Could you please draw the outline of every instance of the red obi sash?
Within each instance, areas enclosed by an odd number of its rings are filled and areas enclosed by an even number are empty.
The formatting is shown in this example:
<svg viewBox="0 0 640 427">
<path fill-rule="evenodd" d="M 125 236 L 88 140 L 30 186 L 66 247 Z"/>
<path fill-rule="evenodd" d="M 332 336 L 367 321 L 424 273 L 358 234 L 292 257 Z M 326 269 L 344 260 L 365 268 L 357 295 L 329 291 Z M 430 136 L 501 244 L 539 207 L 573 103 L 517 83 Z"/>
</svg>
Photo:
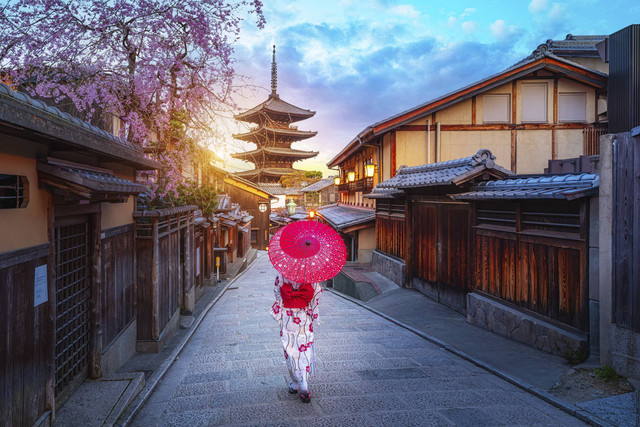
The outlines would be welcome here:
<svg viewBox="0 0 640 427">
<path fill-rule="evenodd" d="M 301 284 L 298 290 L 294 290 L 291 285 L 285 282 L 280 290 L 284 308 L 293 308 L 302 309 L 306 307 L 314 296 L 314 288 L 309 284 Z"/>
</svg>

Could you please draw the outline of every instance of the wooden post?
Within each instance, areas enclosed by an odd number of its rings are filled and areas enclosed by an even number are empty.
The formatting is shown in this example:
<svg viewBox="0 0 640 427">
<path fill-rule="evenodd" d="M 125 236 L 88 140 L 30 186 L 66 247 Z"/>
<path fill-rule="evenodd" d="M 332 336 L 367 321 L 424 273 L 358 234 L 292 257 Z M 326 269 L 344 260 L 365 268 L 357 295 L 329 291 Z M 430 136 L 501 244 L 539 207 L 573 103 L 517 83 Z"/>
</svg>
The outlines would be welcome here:
<svg viewBox="0 0 640 427">
<path fill-rule="evenodd" d="M 553 95 L 553 123 L 554 125 L 558 123 L 558 77 L 554 78 Z M 552 136 L 551 140 L 552 146 L 552 159 L 557 159 L 558 157 L 557 138 L 555 125 L 552 129 Z"/>
<path fill-rule="evenodd" d="M 514 127 L 511 130 L 511 170 L 516 173 L 517 163 L 517 131 Z"/>
<path fill-rule="evenodd" d="M 397 170 L 396 161 L 396 132 L 392 130 L 390 137 L 390 177 L 394 177 L 396 174 L 396 168 Z"/>
<path fill-rule="evenodd" d="M 406 235 L 405 244 L 405 287 L 412 288 L 412 271 L 414 260 L 414 256 L 412 248 L 413 246 L 413 235 L 412 231 L 413 225 L 413 206 L 412 201 L 407 198 L 405 204 L 405 237 Z"/>
<path fill-rule="evenodd" d="M 476 123 L 476 96 L 474 96 L 471 98 L 472 104 L 472 124 L 475 125 Z"/>
<path fill-rule="evenodd" d="M 54 229 L 55 225 L 55 217 L 53 199 L 53 195 L 47 194 L 48 204 L 47 228 L 49 244 L 47 275 L 48 285 L 47 284 L 49 316 L 48 323 L 49 329 L 43 334 L 47 337 L 45 348 L 47 355 L 47 377 L 45 389 L 45 409 L 51 411 L 50 420 L 50 424 L 53 425 L 55 418 L 56 404 L 55 406 L 56 358 L 56 285 L 55 286 L 56 274 L 55 270 L 56 262 L 56 245 Z"/>
<path fill-rule="evenodd" d="M 515 79 L 512 83 L 512 98 L 511 107 L 512 113 L 511 122 L 512 124 L 516 124 L 517 116 L 517 82 Z"/>
<path fill-rule="evenodd" d="M 90 325 L 91 333 L 89 355 L 89 377 L 95 379 L 102 377 L 101 367 L 102 335 L 101 323 L 102 307 L 101 254 L 101 211 L 99 211 L 91 216 L 91 224 L 92 228 L 91 237 L 92 250 L 91 289 L 91 310 Z"/>
<path fill-rule="evenodd" d="M 159 297 L 159 255 L 160 257 L 159 242 L 158 217 L 153 217 L 152 240 L 152 246 L 151 285 L 151 308 L 152 314 L 151 323 L 151 335 L 152 339 L 157 340 L 159 337 Z"/>
</svg>

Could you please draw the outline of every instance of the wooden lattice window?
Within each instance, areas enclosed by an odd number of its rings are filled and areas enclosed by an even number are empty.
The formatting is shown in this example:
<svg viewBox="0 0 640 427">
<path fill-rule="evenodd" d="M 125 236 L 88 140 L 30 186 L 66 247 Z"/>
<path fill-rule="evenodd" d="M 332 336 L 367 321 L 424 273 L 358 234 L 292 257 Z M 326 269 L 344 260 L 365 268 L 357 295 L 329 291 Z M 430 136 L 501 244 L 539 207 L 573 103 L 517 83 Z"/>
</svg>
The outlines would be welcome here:
<svg viewBox="0 0 640 427">
<path fill-rule="evenodd" d="M 0 174 L 0 209 L 9 209 L 26 208 L 29 200 L 29 182 L 25 176 L 15 175 Z"/>
</svg>

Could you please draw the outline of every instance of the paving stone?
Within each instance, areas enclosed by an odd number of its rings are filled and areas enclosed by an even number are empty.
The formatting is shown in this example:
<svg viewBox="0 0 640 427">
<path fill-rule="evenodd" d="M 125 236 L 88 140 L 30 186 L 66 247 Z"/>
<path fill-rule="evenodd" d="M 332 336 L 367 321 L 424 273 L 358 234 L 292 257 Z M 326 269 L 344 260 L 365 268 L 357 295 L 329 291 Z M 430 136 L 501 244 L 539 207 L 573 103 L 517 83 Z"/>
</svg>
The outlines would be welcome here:
<svg viewBox="0 0 640 427">
<path fill-rule="evenodd" d="M 319 406 L 327 413 L 333 414 L 344 413 L 373 412 L 387 410 L 392 410 L 409 409 L 410 405 L 402 399 L 393 395 L 361 395 L 350 398 L 336 397 L 315 399 Z"/>
<path fill-rule="evenodd" d="M 488 406 L 482 409 L 484 412 L 508 425 L 519 425 L 552 426 L 558 426 L 557 421 L 552 419 L 539 410 L 526 405 L 518 405 L 514 406 Z"/>
<path fill-rule="evenodd" d="M 333 416 L 328 416 L 316 418 L 309 420 L 305 420 L 304 426 L 307 427 L 363 427 L 377 427 L 382 425 L 376 419 L 361 413 L 351 414 Z M 392 425 L 391 423 L 386 425 Z"/>
<path fill-rule="evenodd" d="M 212 409 L 208 409 L 203 411 L 189 411 L 174 413 L 167 413 L 162 419 L 160 425 L 169 427 L 171 426 L 182 427 L 186 426 L 193 427 L 228 424 L 229 420 L 228 410 Z"/>
<path fill-rule="evenodd" d="M 461 427 L 492 426 L 506 425 L 504 423 L 481 410 L 477 408 L 452 408 L 439 411 L 440 414 L 455 425 Z"/>
<path fill-rule="evenodd" d="M 166 412 L 179 412 L 195 410 L 210 409 L 210 405 L 209 402 L 211 397 L 204 395 L 201 396 L 175 397 L 169 401 L 166 407 Z"/>
<path fill-rule="evenodd" d="M 191 396 L 206 395 L 211 395 L 215 393 L 220 393 L 228 391 L 227 382 L 225 381 L 220 381 L 218 382 L 197 383 L 189 384 L 181 384 L 175 392 L 174 396 L 179 397 Z"/>
<path fill-rule="evenodd" d="M 415 368 L 400 368 L 398 369 L 387 369 L 365 370 L 360 370 L 356 371 L 357 375 L 364 380 L 393 379 L 406 379 L 426 377 L 428 376 L 423 370 Z"/>
<path fill-rule="evenodd" d="M 413 410 L 409 411 L 376 413 L 374 416 L 378 426 L 392 426 L 415 427 L 437 427 L 454 426 L 455 424 L 445 418 L 436 411 L 418 411 Z"/>
<path fill-rule="evenodd" d="M 314 404 L 307 404 L 303 403 L 298 399 L 294 402 L 283 402 L 246 406 L 232 407 L 230 411 L 230 416 L 233 423 L 250 423 L 259 422 L 263 423 L 267 421 L 277 421 L 292 418 L 302 418 L 306 417 L 317 416 L 319 413 Z"/>
<path fill-rule="evenodd" d="M 247 370 L 227 370 L 229 371 L 199 373 L 186 375 L 183 379 L 182 383 L 184 384 L 199 383 L 225 380 L 243 378 L 247 378 L 248 376 Z"/>
<path fill-rule="evenodd" d="M 269 390 L 260 389 L 262 390 L 257 390 L 235 391 L 228 393 L 217 393 L 214 395 L 209 397 L 209 402 L 211 407 L 229 407 L 245 405 L 250 405 L 273 402 L 274 403 L 279 401 L 278 396 L 275 389 Z"/>
</svg>

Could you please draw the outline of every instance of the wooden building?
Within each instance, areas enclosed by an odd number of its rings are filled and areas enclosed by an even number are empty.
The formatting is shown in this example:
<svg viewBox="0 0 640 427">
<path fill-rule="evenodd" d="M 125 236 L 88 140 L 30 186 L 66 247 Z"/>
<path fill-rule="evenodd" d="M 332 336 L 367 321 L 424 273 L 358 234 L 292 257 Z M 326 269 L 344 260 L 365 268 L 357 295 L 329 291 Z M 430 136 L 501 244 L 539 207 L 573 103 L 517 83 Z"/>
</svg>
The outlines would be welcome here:
<svg viewBox="0 0 640 427">
<path fill-rule="evenodd" d="M 329 178 L 326 178 L 302 188 L 301 192 L 303 193 L 304 197 L 302 205 L 308 210 L 327 205 L 337 203 L 339 196 L 334 176 Z"/>
<path fill-rule="evenodd" d="M 470 245 L 473 210 L 469 203 L 453 201 L 449 195 L 463 192 L 475 182 L 500 179 L 513 174 L 495 163 L 495 158 L 489 150 L 479 150 L 475 155 L 455 160 L 419 166 L 400 168 L 394 177 L 379 184 L 367 197 L 377 201 L 376 214 L 376 249 L 372 261 L 374 268 L 399 284 L 417 289 L 436 300 L 462 312 L 466 310 L 466 296 L 471 284 L 471 270 L 470 261 L 472 254 Z"/>
<path fill-rule="evenodd" d="M 257 249 L 265 249 L 268 245 L 270 237 L 269 231 L 270 227 L 270 215 L 272 211 L 272 203 L 277 200 L 277 197 L 265 190 L 259 185 L 245 179 L 235 174 L 229 173 L 218 167 L 213 165 L 208 165 L 205 179 L 214 184 L 217 191 L 229 198 L 229 203 L 233 203 L 237 204 L 240 210 L 246 212 L 251 217 L 251 224 L 248 230 L 250 246 Z M 231 205 L 229 204 L 227 209 L 231 209 Z"/>
<path fill-rule="evenodd" d="M 0 299 L 4 302 L 0 322 L 0 419 L 0 425 L 32 425 L 43 420 L 53 421 L 56 410 L 87 375 L 93 378 L 115 371 L 135 351 L 136 329 L 136 263 L 133 213 L 135 209 L 135 196 L 147 188 L 135 183 L 136 171 L 154 169 L 159 166 L 144 156 L 140 148 L 4 85 L 0 84 L 0 231 Z"/>
</svg>

